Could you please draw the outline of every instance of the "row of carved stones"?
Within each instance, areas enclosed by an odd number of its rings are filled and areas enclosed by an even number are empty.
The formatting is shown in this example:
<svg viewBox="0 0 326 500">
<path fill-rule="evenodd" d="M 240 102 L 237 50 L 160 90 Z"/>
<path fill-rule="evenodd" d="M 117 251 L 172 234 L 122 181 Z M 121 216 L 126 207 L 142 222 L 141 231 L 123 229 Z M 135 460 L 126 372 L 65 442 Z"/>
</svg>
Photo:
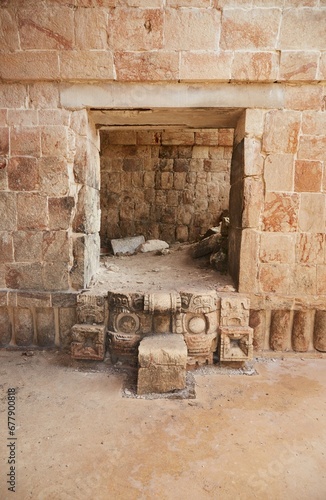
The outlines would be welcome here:
<svg viewBox="0 0 326 500">
<path fill-rule="evenodd" d="M 253 310 L 250 314 L 250 326 L 254 329 L 253 345 L 255 350 L 262 350 L 270 348 L 274 351 L 287 351 L 292 349 L 296 352 L 305 352 L 315 349 L 322 352 L 326 352 L 326 310 L 310 310 L 298 310 L 294 311 L 288 310 L 274 310 L 270 311 L 262 310 Z"/>
<path fill-rule="evenodd" d="M 167 332 L 183 334 L 187 345 L 188 353 L 188 364 L 212 363 L 217 344 L 218 334 L 220 334 L 220 359 L 225 360 L 239 360 L 248 359 L 252 354 L 252 329 L 248 328 L 249 314 L 249 300 L 245 297 L 237 295 L 221 298 L 221 311 L 217 310 L 218 298 L 216 292 L 206 294 L 174 293 L 159 293 L 142 295 L 138 294 L 121 294 L 109 293 L 108 302 L 110 311 L 109 320 L 109 346 L 113 360 L 122 359 L 136 360 L 139 343 L 143 337 L 149 334 Z M 77 306 L 77 313 L 80 324 L 75 325 L 72 330 L 73 337 L 72 350 L 72 356 L 79 359 L 103 359 L 105 352 L 105 325 L 108 317 L 107 304 L 104 296 L 94 296 L 85 294 L 78 297 Z M 94 323 L 91 325 L 83 325 L 82 323 Z M 219 328 L 219 311 L 221 328 Z"/>
</svg>

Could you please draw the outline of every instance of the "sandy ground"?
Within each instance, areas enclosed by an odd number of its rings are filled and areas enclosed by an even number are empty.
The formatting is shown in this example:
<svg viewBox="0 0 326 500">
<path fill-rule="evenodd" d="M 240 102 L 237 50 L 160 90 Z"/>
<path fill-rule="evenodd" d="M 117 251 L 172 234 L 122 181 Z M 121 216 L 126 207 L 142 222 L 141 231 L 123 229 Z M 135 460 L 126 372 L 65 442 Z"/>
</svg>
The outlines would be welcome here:
<svg viewBox="0 0 326 500">
<path fill-rule="evenodd" d="M 324 500 L 326 496 L 326 428 L 325 421 L 326 399 L 326 359 L 293 358 L 255 361 L 254 366 L 257 374 L 252 376 L 222 371 L 214 367 L 195 372 L 196 398 L 190 400 L 136 399 L 123 397 L 125 374 L 113 370 L 108 361 L 96 365 L 84 362 L 80 365 L 61 353 L 37 352 L 29 358 L 18 352 L 0 352 L 0 395 L 0 498 L 53 500 L 160 499 L 253 499 Z M 8 492 L 6 482 L 8 470 L 7 388 L 16 388 L 15 433 L 16 493 Z"/>
<path fill-rule="evenodd" d="M 191 255 L 192 244 L 174 244 L 167 255 L 158 255 L 154 252 L 143 253 L 127 256 L 102 256 L 99 271 L 93 280 L 92 292 L 99 294 L 112 290 L 119 292 L 131 292 L 148 293 L 162 291 L 168 292 L 173 291 L 202 292 L 207 290 L 228 291 L 235 291 L 232 280 L 228 275 L 219 273 L 209 264 L 209 256 L 195 259 Z"/>
</svg>

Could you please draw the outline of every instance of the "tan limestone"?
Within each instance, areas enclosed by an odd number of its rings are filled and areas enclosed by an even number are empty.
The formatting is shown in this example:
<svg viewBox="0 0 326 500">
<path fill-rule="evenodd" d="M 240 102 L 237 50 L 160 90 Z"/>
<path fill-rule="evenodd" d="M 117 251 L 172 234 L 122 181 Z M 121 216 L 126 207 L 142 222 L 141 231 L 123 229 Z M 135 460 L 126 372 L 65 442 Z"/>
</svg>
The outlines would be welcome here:
<svg viewBox="0 0 326 500">
<path fill-rule="evenodd" d="M 303 193 L 299 196 L 301 197 L 299 213 L 298 220 L 298 225 L 301 231 L 306 232 L 321 233 L 325 233 L 325 194 L 317 193 Z"/>
<path fill-rule="evenodd" d="M 245 53 L 241 52 L 236 52 L 232 64 L 231 75 L 233 80 L 238 81 L 275 81 L 277 78 L 277 65 L 278 61 L 277 54 L 272 52 L 249 52 Z"/>
<path fill-rule="evenodd" d="M 116 51 L 145 51 L 161 49 L 163 46 L 163 12 L 158 9 L 127 9 L 117 8 L 111 12 L 109 22 L 109 47 Z"/>
<path fill-rule="evenodd" d="M 295 167 L 294 190 L 297 192 L 317 192 L 321 191 L 323 168 L 322 163 L 318 161 L 307 161 L 299 160 L 295 162 Z"/>
<path fill-rule="evenodd" d="M 265 158 L 264 167 L 264 177 L 265 181 L 266 191 L 280 191 L 282 192 L 287 191 L 293 191 L 294 173 L 294 158 L 292 154 L 270 154 Z"/>
<path fill-rule="evenodd" d="M 297 148 L 300 125 L 300 113 L 296 112 L 275 110 L 267 113 L 265 117 L 265 123 L 263 141 L 263 150 L 269 153 L 295 153 Z"/>
<path fill-rule="evenodd" d="M 285 10 L 283 14 L 280 32 L 279 49 L 286 49 L 303 50 L 326 49 L 326 36 L 323 13 L 317 10 L 308 8 L 304 9 L 296 9 L 295 8 Z"/>
<path fill-rule="evenodd" d="M 263 216 L 263 227 L 265 231 L 286 232 L 293 232 L 297 230 L 298 226 L 299 200 L 298 194 L 279 193 L 275 192 L 267 192 L 265 198 L 265 204 Z M 300 208 L 301 213 L 303 211 L 301 203 Z M 303 227 L 300 228 L 304 231 Z"/>
<path fill-rule="evenodd" d="M 280 67 L 280 71 L 279 80 L 294 81 L 315 80 L 317 68 L 318 66 L 319 52 L 293 51 L 281 51 Z"/>
</svg>

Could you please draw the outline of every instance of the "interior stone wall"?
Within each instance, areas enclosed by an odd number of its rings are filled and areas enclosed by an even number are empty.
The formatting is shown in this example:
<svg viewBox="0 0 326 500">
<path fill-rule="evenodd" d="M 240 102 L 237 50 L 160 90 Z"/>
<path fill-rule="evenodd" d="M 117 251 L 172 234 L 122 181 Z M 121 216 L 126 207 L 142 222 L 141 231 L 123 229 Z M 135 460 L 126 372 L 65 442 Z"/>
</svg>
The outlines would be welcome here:
<svg viewBox="0 0 326 500">
<path fill-rule="evenodd" d="M 233 139 L 233 129 L 227 129 L 190 131 L 192 130 L 167 130 L 101 131 L 101 241 L 103 246 L 108 246 L 110 239 L 143 234 L 146 239 L 163 239 L 169 243 L 195 241 L 211 227 L 216 225 L 223 210 L 227 210 L 229 205 L 230 173 Z"/>
</svg>

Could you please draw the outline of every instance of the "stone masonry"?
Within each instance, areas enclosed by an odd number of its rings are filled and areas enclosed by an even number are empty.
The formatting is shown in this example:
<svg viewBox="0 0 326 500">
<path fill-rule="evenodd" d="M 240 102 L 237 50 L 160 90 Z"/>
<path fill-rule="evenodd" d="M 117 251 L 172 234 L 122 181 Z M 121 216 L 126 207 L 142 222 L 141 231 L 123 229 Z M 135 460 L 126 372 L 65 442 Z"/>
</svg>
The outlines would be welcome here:
<svg viewBox="0 0 326 500">
<path fill-rule="evenodd" d="M 50 347 L 69 348 L 72 340 L 88 348 L 100 357 L 104 332 L 97 332 L 89 346 L 80 332 L 71 329 L 73 325 L 85 324 L 77 318 L 77 298 L 89 284 L 99 265 L 102 188 L 110 188 L 100 169 L 100 153 L 106 156 L 112 145 L 117 151 L 121 144 L 108 144 L 100 137 L 105 111 L 116 110 L 126 113 L 124 122 L 114 123 L 113 136 L 122 138 L 120 126 L 134 134 L 138 151 L 142 148 L 137 118 L 142 112 L 154 117 L 157 109 L 166 109 L 169 114 L 166 122 L 154 121 L 145 128 L 161 135 L 164 148 L 163 131 L 170 126 L 192 136 L 192 153 L 203 145 L 196 143 L 196 134 L 205 129 L 219 129 L 217 142 L 191 160 L 202 165 L 208 192 L 207 154 L 220 145 L 221 129 L 234 131 L 230 172 L 229 209 L 230 213 L 229 270 L 238 291 L 250 300 L 249 327 L 253 329 L 253 346 L 256 351 L 326 351 L 326 115 L 325 106 L 326 84 L 326 1 L 322 0 L 3 0 L 0 4 L 0 347 Z M 194 119 L 209 109 L 224 117 L 223 124 L 212 127 L 210 119 L 196 127 L 177 120 L 180 109 L 187 109 Z M 145 188 L 164 192 L 156 195 L 174 199 L 176 190 L 170 189 L 172 170 L 164 170 L 159 152 L 160 179 Z M 131 177 L 135 197 L 142 190 L 134 163 L 120 157 L 126 179 Z M 180 223 L 176 240 L 196 233 L 201 224 Z M 212 196 L 201 201 L 200 217 L 207 216 L 206 205 L 224 203 Z M 228 344 L 246 352 L 246 338 L 238 334 Z M 173 158 L 173 172 L 182 165 L 180 152 L 184 145 L 169 144 L 180 158 Z M 136 219 L 134 211 L 127 220 L 134 225 L 147 209 L 140 202 Z M 185 191 L 178 201 L 181 212 L 187 200 Z M 221 325 L 221 328 L 237 328 L 242 325 Z M 202 174 L 199 168 L 196 189 Z M 159 146 L 150 143 L 151 152 Z"/>
</svg>

